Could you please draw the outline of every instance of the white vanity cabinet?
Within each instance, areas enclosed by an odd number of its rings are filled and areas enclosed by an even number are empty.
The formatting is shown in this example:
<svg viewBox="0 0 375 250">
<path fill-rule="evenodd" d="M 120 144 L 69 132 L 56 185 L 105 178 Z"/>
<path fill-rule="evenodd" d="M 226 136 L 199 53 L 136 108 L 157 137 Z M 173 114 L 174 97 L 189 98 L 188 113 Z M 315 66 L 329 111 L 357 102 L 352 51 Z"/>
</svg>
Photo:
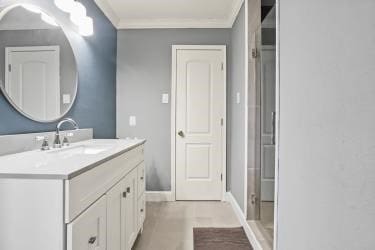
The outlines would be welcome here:
<svg viewBox="0 0 375 250">
<path fill-rule="evenodd" d="M 112 188 L 107 194 L 107 250 L 121 250 L 130 249 L 134 243 L 138 232 L 137 223 L 138 217 L 137 219 L 138 214 L 136 213 L 138 204 L 135 199 L 137 196 L 137 185 L 136 181 L 137 177 L 137 169 L 135 169 Z"/>
<path fill-rule="evenodd" d="M 89 205 L 88 209 L 68 224 L 67 237 L 67 250 L 80 250 L 84 249 L 107 250 L 131 250 L 132 247 L 143 224 L 143 217 L 145 216 L 137 211 L 144 211 L 144 203 L 140 204 L 138 200 L 139 193 L 144 194 L 144 185 L 138 179 L 144 180 L 143 145 L 127 153 L 116 158 L 88 172 L 81 176 L 75 177 L 79 180 L 72 179 L 67 185 L 67 195 L 66 200 L 76 200 L 76 195 L 81 197 L 78 201 L 83 204 L 76 204 L 71 206 L 70 214 L 74 215 L 80 212 L 80 208 L 85 209 L 89 202 L 102 194 L 101 198 Z M 86 192 L 84 188 L 77 188 L 84 183 L 95 187 Z M 77 189 L 77 195 L 73 191 L 69 192 L 73 186 Z M 138 177 L 138 173 L 142 173 L 142 178 Z M 117 175 L 117 171 L 124 174 Z M 77 180 L 78 185 L 74 185 Z M 68 196 L 71 194 L 74 198 Z M 69 219 L 69 213 L 66 213 Z"/>
<path fill-rule="evenodd" d="M 67 249 L 77 249 L 100 250 L 106 250 L 107 234 L 107 226 L 106 203 L 106 197 L 104 196 L 101 198 L 91 206 L 81 215 L 71 223 L 67 227 Z"/>
<path fill-rule="evenodd" d="M 10 178 L 0 178 L 0 194 L 2 202 L 0 202 L 0 249 L 13 250 L 27 249 L 32 250 L 130 250 L 142 228 L 145 217 L 145 201 L 144 197 L 145 187 L 144 140 L 128 147 L 125 145 L 113 154 L 94 165 L 80 170 L 65 178 L 48 175 L 44 176 L 40 175 L 37 179 L 27 179 L 25 175 L 21 175 Z"/>
</svg>

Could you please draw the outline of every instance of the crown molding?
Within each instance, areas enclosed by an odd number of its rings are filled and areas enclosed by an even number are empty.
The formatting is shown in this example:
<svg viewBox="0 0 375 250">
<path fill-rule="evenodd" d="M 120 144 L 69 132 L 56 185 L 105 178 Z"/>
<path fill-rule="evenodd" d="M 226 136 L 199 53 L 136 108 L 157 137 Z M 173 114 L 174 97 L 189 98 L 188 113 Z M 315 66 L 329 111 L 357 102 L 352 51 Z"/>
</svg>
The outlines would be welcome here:
<svg viewBox="0 0 375 250">
<path fill-rule="evenodd" d="M 119 29 L 152 29 L 175 28 L 229 28 L 232 26 L 228 26 L 228 20 L 224 19 L 131 19 L 125 20 L 127 19 L 122 19 L 119 23 L 117 27 Z"/>
<path fill-rule="evenodd" d="M 97 5 L 111 22 L 114 26 L 116 28 L 118 28 L 118 25 L 120 21 L 120 19 L 110 5 L 107 0 L 94 0 Z"/>
<path fill-rule="evenodd" d="M 119 18 L 108 2 L 107 0 L 94 0 L 98 6 L 117 29 L 151 29 L 174 28 L 230 28 L 232 27 L 241 8 L 244 0 L 238 0 L 234 1 L 231 9 L 228 18 L 218 19 L 173 19 L 169 18 L 161 19 L 123 19 Z"/>
</svg>

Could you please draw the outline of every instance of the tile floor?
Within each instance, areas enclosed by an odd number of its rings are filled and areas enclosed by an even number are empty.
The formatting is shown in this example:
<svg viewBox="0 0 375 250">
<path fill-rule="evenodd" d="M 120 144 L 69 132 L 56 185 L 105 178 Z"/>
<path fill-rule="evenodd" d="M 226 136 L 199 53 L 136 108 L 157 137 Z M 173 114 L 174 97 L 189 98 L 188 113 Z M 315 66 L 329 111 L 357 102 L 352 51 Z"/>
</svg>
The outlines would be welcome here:
<svg viewBox="0 0 375 250">
<path fill-rule="evenodd" d="M 146 218 L 143 233 L 138 238 L 132 250 L 193 250 L 193 227 L 238 227 L 241 226 L 229 203 L 223 202 L 197 202 L 148 202 L 146 209 Z"/>
</svg>

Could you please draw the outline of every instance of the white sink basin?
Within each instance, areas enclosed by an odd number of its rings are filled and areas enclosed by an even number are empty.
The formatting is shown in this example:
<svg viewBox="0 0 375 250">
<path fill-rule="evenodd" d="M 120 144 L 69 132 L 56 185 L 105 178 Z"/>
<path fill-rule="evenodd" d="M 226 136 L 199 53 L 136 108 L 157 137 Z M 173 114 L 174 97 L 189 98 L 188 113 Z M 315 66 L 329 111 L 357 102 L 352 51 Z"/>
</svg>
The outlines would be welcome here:
<svg viewBox="0 0 375 250">
<path fill-rule="evenodd" d="M 79 145 L 56 150 L 47 152 L 49 154 L 53 155 L 57 155 L 64 158 L 73 156 L 78 155 L 95 155 L 109 150 L 113 148 L 115 146 L 108 144 L 101 144 L 99 145 Z"/>
</svg>

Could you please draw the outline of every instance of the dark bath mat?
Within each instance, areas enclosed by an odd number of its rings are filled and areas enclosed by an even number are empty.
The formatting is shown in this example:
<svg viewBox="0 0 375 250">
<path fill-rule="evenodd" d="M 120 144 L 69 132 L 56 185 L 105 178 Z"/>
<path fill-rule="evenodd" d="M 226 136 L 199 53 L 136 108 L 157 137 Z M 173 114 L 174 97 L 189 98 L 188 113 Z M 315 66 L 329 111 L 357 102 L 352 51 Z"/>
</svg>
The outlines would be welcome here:
<svg viewBox="0 0 375 250">
<path fill-rule="evenodd" d="M 244 230 L 241 226 L 237 228 L 193 228 L 194 244 L 194 250 L 253 250 L 253 248 L 249 242 Z"/>
</svg>

